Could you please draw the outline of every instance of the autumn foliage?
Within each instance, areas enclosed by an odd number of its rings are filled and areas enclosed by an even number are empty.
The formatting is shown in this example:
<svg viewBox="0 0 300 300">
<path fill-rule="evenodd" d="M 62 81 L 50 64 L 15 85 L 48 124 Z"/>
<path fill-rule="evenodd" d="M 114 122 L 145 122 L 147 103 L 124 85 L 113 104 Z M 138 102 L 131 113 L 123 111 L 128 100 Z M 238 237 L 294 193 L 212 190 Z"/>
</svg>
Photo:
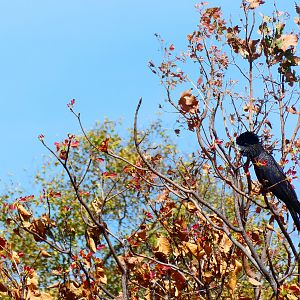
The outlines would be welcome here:
<svg viewBox="0 0 300 300">
<path fill-rule="evenodd" d="M 163 50 L 161 62 L 149 61 L 149 68 L 159 79 L 167 101 L 160 106 L 176 112 L 174 133 L 183 141 L 187 138 L 195 140 L 195 148 L 186 153 L 180 152 L 180 146 L 172 143 L 172 134 L 165 131 L 163 123 L 157 121 L 147 127 L 139 122 L 139 111 L 143 108 L 141 98 L 136 109 L 133 130 L 124 138 L 117 134 L 115 123 L 107 120 L 86 132 L 74 99 L 67 105 L 83 132 L 80 136 L 70 135 L 50 146 L 42 133 L 38 138 L 52 156 L 36 175 L 35 181 L 40 190 L 39 194 L 22 196 L 11 193 L 2 196 L 2 232 L 0 240 L 0 299 L 241 299 L 300 299 L 300 266 L 299 237 L 284 204 L 261 188 L 248 161 L 242 158 L 234 140 L 240 133 L 249 130 L 258 133 L 264 145 L 278 160 L 292 183 L 296 185 L 300 154 L 299 76 L 296 71 L 300 61 L 297 52 L 300 9 L 296 4 L 293 17 L 273 6 L 274 12 L 266 14 L 264 0 L 246 0 L 241 3 L 241 20 L 231 20 L 223 16 L 220 8 L 201 3 L 195 6 L 200 16 L 196 29 L 187 35 L 187 49 L 181 51 L 173 44 L 168 44 L 157 34 Z"/>
</svg>

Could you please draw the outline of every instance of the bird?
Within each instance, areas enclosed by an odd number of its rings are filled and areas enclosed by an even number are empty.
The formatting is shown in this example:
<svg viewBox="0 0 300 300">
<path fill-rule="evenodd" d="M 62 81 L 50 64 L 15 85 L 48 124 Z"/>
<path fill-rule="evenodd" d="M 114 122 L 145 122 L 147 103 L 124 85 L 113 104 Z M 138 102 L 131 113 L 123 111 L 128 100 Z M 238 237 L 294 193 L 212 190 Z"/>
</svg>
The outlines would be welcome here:
<svg viewBox="0 0 300 300">
<path fill-rule="evenodd" d="M 297 195 L 293 187 L 281 168 L 272 155 L 265 150 L 257 134 L 247 130 L 236 138 L 236 142 L 240 149 L 241 154 L 248 157 L 252 162 L 257 179 L 262 186 L 267 192 L 271 192 L 279 199 L 284 202 L 292 217 L 298 231 L 300 231 L 300 203 L 298 200 Z"/>
</svg>

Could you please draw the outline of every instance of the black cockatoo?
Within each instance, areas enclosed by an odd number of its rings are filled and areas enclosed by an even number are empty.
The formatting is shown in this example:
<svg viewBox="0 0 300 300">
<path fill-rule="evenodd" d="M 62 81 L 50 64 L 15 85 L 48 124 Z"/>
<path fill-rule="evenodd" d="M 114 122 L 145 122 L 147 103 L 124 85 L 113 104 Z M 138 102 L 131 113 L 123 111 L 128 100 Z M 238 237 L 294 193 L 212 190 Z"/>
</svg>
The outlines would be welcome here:
<svg viewBox="0 0 300 300">
<path fill-rule="evenodd" d="M 296 193 L 294 189 L 280 167 L 272 156 L 265 150 L 256 134 L 252 132 L 245 132 L 236 138 L 236 142 L 240 149 L 241 154 L 250 158 L 254 166 L 254 169 L 258 180 L 266 190 L 271 192 L 278 198 L 285 203 L 293 219 L 298 231 L 300 231 L 300 202 L 298 201 Z"/>
</svg>

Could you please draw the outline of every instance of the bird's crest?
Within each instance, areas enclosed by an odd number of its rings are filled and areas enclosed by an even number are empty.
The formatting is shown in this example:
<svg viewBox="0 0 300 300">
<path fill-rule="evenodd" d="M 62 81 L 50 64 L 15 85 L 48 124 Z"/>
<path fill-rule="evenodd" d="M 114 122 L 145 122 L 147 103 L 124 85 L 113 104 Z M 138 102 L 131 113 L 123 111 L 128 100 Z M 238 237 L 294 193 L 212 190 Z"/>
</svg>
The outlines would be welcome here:
<svg viewBox="0 0 300 300">
<path fill-rule="evenodd" d="M 239 146 L 246 146 L 258 144 L 260 143 L 259 138 L 255 133 L 248 131 L 241 134 L 241 135 L 237 137 L 236 142 Z"/>
</svg>

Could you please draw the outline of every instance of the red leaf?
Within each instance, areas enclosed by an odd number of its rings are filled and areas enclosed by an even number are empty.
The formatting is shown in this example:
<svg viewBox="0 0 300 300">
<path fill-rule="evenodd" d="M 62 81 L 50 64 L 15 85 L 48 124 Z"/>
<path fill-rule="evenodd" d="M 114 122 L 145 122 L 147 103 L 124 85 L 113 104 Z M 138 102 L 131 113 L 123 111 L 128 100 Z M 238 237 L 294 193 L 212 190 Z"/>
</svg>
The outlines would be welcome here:
<svg viewBox="0 0 300 300">
<path fill-rule="evenodd" d="M 103 172 L 102 175 L 104 178 L 114 178 L 118 175 L 115 173 L 114 173 Z"/>
<path fill-rule="evenodd" d="M 75 99 L 72 99 L 67 105 L 68 108 L 72 109 L 75 103 Z"/>
<path fill-rule="evenodd" d="M 86 191 L 80 191 L 80 193 L 79 191 L 80 195 L 85 196 L 90 196 L 90 192 L 88 191 L 84 192 Z"/>
<path fill-rule="evenodd" d="M 202 76 L 200 76 L 197 81 L 197 84 L 198 86 L 202 84 L 203 80 Z"/>
<path fill-rule="evenodd" d="M 39 140 L 42 141 L 43 141 L 45 136 L 43 135 L 45 134 L 40 134 L 38 137 Z"/>
<path fill-rule="evenodd" d="M 61 193 L 59 192 L 50 191 L 49 194 L 50 197 L 57 198 L 61 197 Z"/>
<path fill-rule="evenodd" d="M 19 198 L 18 201 L 20 202 L 24 202 L 28 201 L 32 199 L 34 199 L 34 195 L 30 195 L 28 196 L 24 196 Z"/>
<path fill-rule="evenodd" d="M 99 151 L 103 152 L 108 153 L 108 144 L 109 138 L 107 138 L 103 140 L 98 148 Z"/>
<path fill-rule="evenodd" d="M 7 240 L 2 237 L 0 237 L 0 246 L 1 248 L 5 247 L 7 241 L 5 241 Z"/>
<path fill-rule="evenodd" d="M 96 249 L 98 250 L 98 251 L 106 248 L 106 245 L 101 244 L 99 245 L 98 245 Z"/>
<path fill-rule="evenodd" d="M 79 141 L 75 140 L 71 142 L 70 146 L 74 148 L 78 147 L 79 145 Z"/>
<path fill-rule="evenodd" d="M 151 213 L 149 212 L 144 212 L 145 216 L 150 219 L 154 218 L 153 217 Z"/>
<path fill-rule="evenodd" d="M 60 143 L 56 142 L 54 142 L 54 144 L 56 147 L 56 151 L 58 152 L 59 151 L 61 146 Z"/>
</svg>

